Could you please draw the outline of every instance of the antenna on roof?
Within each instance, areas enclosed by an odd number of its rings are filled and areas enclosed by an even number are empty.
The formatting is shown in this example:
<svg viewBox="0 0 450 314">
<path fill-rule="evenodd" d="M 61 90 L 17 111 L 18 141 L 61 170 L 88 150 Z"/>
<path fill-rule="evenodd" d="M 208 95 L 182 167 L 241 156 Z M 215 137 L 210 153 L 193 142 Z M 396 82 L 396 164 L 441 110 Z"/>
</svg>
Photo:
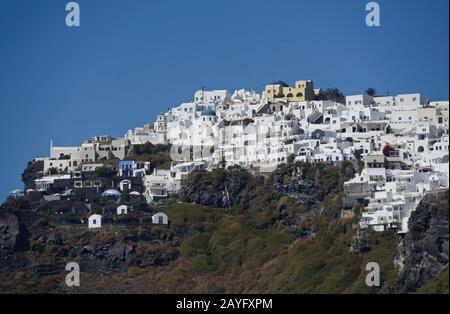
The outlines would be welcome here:
<svg viewBox="0 0 450 314">
<path fill-rule="evenodd" d="M 202 99 L 200 100 L 205 101 L 205 91 L 206 87 L 205 86 L 201 86 L 202 96 L 201 97 Z"/>
</svg>

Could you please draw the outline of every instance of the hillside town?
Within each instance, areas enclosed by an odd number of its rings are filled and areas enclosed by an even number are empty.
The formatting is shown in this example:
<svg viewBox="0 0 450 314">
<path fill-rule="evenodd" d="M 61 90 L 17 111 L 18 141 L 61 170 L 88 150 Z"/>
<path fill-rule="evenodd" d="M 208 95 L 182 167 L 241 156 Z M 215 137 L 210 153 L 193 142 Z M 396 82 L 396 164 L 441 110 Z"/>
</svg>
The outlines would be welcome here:
<svg viewBox="0 0 450 314">
<path fill-rule="evenodd" d="M 357 95 L 344 96 L 338 92 L 316 88 L 312 80 L 299 80 L 292 86 L 282 81 L 266 85 L 261 93 L 243 89 L 232 92 L 225 90 L 200 90 L 195 92 L 192 99 L 158 115 L 155 122 L 129 131 L 122 137 L 96 136 L 75 147 L 56 146 L 51 142 L 49 156 L 34 159 L 43 163 L 43 170 L 30 189 L 11 191 L 12 198 L 34 192 L 43 193 L 46 200 L 59 200 L 79 190 L 89 191 L 93 195 L 117 200 L 117 215 L 126 214 L 129 208 L 120 202 L 122 196 L 151 203 L 158 202 L 181 190 L 193 171 L 210 171 L 217 168 L 240 167 L 259 174 L 270 173 L 287 160 L 308 163 L 334 163 L 351 162 L 359 165 L 359 172 L 344 184 L 343 210 L 363 209 L 360 227 L 381 231 L 392 229 L 399 233 L 408 233 L 408 219 L 425 195 L 448 188 L 449 184 L 449 101 L 428 101 L 421 93 L 390 96 L 376 96 L 374 92 Z M 152 160 L 128 158 L 135 153 L 134 148 L 148 144 L 170 147 L 170 165 L 157 167 Z M 167 225 L 170 217 L 159 211 L 152 216 L 152 223 Z M 88 220 L 89 228 L 101 228 L 102 215 L 94 214 Z M 110 170 L 114 179 L 94 175 Z"/>
</svg>

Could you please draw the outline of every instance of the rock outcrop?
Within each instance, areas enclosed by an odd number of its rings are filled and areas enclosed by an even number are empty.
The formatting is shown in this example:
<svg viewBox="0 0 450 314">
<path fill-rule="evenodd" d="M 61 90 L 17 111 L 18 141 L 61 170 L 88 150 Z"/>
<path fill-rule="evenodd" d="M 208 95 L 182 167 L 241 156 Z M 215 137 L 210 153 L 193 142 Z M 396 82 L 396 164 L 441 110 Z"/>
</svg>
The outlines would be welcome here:
<svg viewBox="0 0 450 314">
<path fill-rule="evenodd" d="M 426 196 L 412 215 L 409 221 L 409 233 L 406 234 L 400 243 L 396 259 L 396 263 L 401 269 L 396 285 L 392 291 L 398 293 L 409 293 L 414 292 L 433 278 L 448 270 L 449 246 L 449 206 L 448 199 L 449 195 L 448 190 L 445 192 L 434 193 Z"/>
<path fill-rule="evenodd" d="M 256 180 L 248 172 L 238 168 L 229 171 L 225 171 L 221 169 L 206 173 L 201 172 L 193 173 L 190 178 L 188 185 L 184 188 L 184 197 L 190 202 L 212 207 L 217 208 L 230 208 L 234 206 L 241 205 L 245 207 L 249 207 L 249 201 L 252 196 L 247 194 L 252 192 L 252 183 Z"/>
<path fill-rule="evenodd" d="M 6 213 L 3 218 L 0 218 L 0 249 L 5 250 L 12 251 L 15 249 L 18 236 L 19 236 L 20 230 L 18 220 L 16 216 L 12 214 Z"/>
</svg>

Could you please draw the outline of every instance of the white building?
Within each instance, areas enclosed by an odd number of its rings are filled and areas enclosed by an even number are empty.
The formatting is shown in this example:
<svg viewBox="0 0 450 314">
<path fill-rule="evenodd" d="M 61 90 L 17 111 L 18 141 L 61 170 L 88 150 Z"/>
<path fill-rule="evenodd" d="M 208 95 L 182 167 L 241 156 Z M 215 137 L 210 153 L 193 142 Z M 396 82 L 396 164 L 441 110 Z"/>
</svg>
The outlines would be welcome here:
<svg viewBox="0 0 450 314">
<path fill-rule="evenodd" d="M 207 103 L 226 102 L 231 100 L 231 96 L 229 92 L 226 90 L 212 90 L 214 91 L 199 90 L 194 94 L 194 98 L 196 103 Z"/>
<path fill-rule="evenodd" d="M 364 94 L 347 96 L 344 104 L 328 100 L 288 101 L 281 99 L 270 101 L 256 92 L 243 89 L 230 93 L 225 90 L 201 90 L 195 92 L 193 101 L 182 103 L 158 115 L 154 123 L 128 131 L 122 139 L 106 136 L 94 137 L 78 147 L 51 147 L 49 158 L 43 158 L 45 176 L 35 181 L 37 190 L 45 191 L 64 174 L 75 180 L 74 188 L 99 187 L 90 181 L 86 182 L 75 176 L 83 172 L 91 172 L 102 165 L 102 159 L 119 159 L 118 175 L 122 177 L 119 187 L 122 192 L 131 189 L 131 177 L 141 176 L 145 190 L 143 194 L 147 202 L 157 201 L 179 191 L 187 182 L 192 171 L 208 171 L 220 166 L 237 166 L 262 172 L 275 170 L 277 166 L 292 157 L 297 161 L 315 163 L 351 161 L 360 156 L 364 162 L 364 169 L 344 185 L 344 207 L 352 207 L 359 203 L 366 207 L 360 226 L 383 230 L 393 227 L 400 232 L 406 232 L 409 216 L 427 191 L 448 187 L 448 150 L 449 146 L 448 127 L 449 110 L 448 101 L 430 102 L 419 93 L 372 97 Z M 158 144 L 171 144 L 171 155 L 173 162 L 170 170 L 155 169 L 149 176 L 151 166 L 126 160 L 130 145 L 147 143 Z M 120 192 L 115 191 L 111 197 L 120 198 Z"/>
<path fill-rule="evenodd" d="M 88 228 L 91 229 L 96 229 L 101 228 L 102 222 L 102 216 L 97 214 L 92 214 L 88 219 Z"/>
<path fill-rule="evenodd" d="M 373 97 L 366 94 L 359 94 L 361 95 L 356 95 L 346 96 L 346 105 L 349 107 L 355 106 L 364 107 L 369 107 L 374 105 L 375 104 L 374 99 Z"/>
<path fill-rule="evenodd" d="M 153 224 L 164 225 L 168 225 L 169 221 L 168 216 L 164 213 L 160 212 L 152 216 L 152 222 Z"/>
<path fill-rule="evenodd" d="M 175 181 L 172 176 L 170 170 L 159 170 L 155 169 L 152 175 L 145 176 L 143 180 L 145 188 L 144 196 L 148 202 L 156 201 L 162 198 L 165 198 L 174 193 L 180 190 L 180 182 Z"/>
<path fill-rule="evenodd" d="M 117 207 L 117 215 L 126 215 L 128 212 L 128 206 L 126 205 L 119 205 L 121 206 Z"/>
</svg>

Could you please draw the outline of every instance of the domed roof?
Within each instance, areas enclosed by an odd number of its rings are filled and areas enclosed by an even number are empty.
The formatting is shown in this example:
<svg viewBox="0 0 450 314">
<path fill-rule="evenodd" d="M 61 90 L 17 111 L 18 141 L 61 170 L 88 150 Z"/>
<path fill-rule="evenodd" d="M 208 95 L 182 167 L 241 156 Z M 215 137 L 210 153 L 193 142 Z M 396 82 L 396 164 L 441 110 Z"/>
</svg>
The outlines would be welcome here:
<svg viewBox="0 0 450 314">
<path fill-rule="evenodd" d="M 281 85 L 283 87 L 289 87 L 289 86 L 286 82 L 279 80 L 275 82 L 274 82 L 271 84 L 269 85 Z"/>
<path fill-rule="evenodd" d="M 121 196 L 121 193 L 119 191 L 112 189 L 108 190 L 105 190 L 107 191 L 103 192 L 102 196 Z"/>
</svg>

